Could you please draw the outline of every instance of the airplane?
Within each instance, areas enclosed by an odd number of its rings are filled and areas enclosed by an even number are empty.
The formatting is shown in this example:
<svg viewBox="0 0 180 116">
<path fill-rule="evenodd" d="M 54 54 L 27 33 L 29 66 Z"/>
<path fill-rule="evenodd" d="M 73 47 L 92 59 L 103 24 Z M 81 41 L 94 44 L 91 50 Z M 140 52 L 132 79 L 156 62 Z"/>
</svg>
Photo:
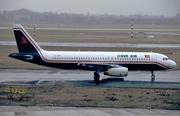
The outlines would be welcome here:
<svg viewBox="0 0 180 116">
<path fill-rule="evenodd" d="M 134 70 L 147 71 L 151 71 L 151 82 L 155 82 L 155 78 L 154 71 L 161 70 L 166 70 L 174 68 L 177 64 L 172 60 L 171 60 L 166 56 L 162 54 L 158 53 L 146 52 L 98 52 L 66 51 L 47 51 L 42 49 L 34 40 L 23 27 L 22 25 L 18 24 L 14 24 L 13 27 L 15 37 L 19 53 L 10 53 L 9 56 L 10 57 L 27 62 L 44 66 L 63 69 L 76 69 L 83 70 L 94 71 L 94 82 L 99 84 L 100 80 L 100 73 L 104 73 L 104 75 L 108 75 L 108 76 L 124 78 L 128 75 L 128 71 Z"/>
</svg>

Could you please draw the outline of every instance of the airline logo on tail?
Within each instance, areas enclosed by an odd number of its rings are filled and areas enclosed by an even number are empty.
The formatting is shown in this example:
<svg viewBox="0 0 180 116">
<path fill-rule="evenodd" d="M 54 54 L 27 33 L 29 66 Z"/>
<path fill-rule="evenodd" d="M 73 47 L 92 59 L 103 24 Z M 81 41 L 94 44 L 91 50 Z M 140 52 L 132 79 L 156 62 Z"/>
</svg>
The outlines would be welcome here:
<svg viewBox="0 0 180 116">
<path fill-rule="evenodd" d="M 25 45 L 23 44 L 28 44 L 28 43 L 25 38 L 25 37 L 20 38 L 22 39 L 22 42 L 19 43 L 22 44 Z"/>
</svg>

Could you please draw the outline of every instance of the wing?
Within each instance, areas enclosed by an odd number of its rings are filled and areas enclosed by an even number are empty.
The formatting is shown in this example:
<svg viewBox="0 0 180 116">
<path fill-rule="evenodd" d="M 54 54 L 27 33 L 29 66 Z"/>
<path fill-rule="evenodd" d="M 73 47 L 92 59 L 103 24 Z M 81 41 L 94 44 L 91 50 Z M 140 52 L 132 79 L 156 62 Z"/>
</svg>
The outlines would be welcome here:
<svg viewBox="0 0 180 116">
<path fill-rule="evenodd" d="M 117 64 L 107 63 L 104 62 L 104 63 L 101 62 L 85 63 L 82 62 L 77 64 L 80 66 L 84 66 L 92 68 L 96 68 L 97 69 L 96 72 L 98 75 L 100 72 L 104 72 L 104 76 L 105 75 L 120 77 L 124 77 L 128 75 L 128 68 L 121 66 Z"/>
<path fill-rule="evenodd" d="M 77 64 L 79 65 L 77 66 L 84 66 L 92 68 L 97 68 L 97 70 L 99 70 L 103 71 L 103 69 L 107 69 L 106 70 L 110 68 L 113 68 L 122 67 L 122 66 L 115 64 L 104 62 L 105 63 L 101 62 L 93 62 L 89 63 L 85 62 L 81 62 Z"/>
</svg>

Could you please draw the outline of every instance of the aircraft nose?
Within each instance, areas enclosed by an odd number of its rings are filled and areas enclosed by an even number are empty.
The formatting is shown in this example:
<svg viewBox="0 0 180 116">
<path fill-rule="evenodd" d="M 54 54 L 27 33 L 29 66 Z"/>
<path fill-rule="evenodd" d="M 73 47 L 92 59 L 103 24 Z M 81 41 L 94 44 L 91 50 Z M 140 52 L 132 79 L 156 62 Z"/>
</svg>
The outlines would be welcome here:
<svg viewBox="0 0 180 116">
<path fill-rule="evenodd" d="M 174 68 L 177 64 L 173 61 L 171 59 L 170 66 L 172 68 Z"/>
</svg>

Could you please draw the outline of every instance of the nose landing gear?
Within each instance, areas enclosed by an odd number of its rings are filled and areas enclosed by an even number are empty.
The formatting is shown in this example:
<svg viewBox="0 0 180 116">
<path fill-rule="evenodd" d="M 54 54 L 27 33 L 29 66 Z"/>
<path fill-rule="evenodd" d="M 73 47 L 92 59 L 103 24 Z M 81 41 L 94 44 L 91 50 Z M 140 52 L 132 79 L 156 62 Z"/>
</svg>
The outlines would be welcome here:
<svg viewBox="0 0 180 116">
<path fill-rule="evenodd" d="M 151 82 L 155 82 L 155 78 L 154 71 L 151 71 Z"/>
</svg>

